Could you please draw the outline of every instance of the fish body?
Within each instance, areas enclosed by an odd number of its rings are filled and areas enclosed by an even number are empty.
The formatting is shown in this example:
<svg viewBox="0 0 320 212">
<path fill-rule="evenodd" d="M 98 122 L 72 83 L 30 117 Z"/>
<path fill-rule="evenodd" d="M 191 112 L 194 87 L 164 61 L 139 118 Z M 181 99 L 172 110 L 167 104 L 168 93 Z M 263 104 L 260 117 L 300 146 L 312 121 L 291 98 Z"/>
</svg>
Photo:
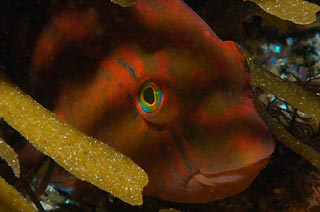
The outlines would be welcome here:
<svg viewBox="0 0 320 212">
<path fill-rule="evenodd" d="M 267 128 L 257 113 L 252 102 L 250 79 L 241 53 L 234 42 L 220 40 L 214 33 L 182 0 L 137 0 L 133 6 L 125 8 L 103 1 L 94 1 L 89 5 L 67 8 L 59 7 L 51 13 L 52 18 L 44 27 L 37 40 L 34 50 L 32 64 L 32 74 L 33 82 L 36 86 L 35 93 L 47 96 L 54 100 L 51 107 L 59 117 L 83 132 L 99 139 L 130 157 L 148 173 L 150 181 L 144 192 L 148 195 L 171 201 L 193 203 L 214 201 L 238 193 L 246 188 L 266 165 L 275 145 Z"/>
</svg>

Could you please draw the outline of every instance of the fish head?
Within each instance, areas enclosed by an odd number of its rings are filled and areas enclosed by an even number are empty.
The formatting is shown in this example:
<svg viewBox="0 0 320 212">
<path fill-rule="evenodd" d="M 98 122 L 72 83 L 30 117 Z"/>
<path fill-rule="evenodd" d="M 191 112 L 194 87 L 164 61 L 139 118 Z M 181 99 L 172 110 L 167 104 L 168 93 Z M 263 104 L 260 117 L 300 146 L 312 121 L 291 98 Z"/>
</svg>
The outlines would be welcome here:
<svg viewBox="0 0 320 212">
<path fill-rule="evenodd" d="M 55 64 L 57 90 L 54 105 L 54 112 L 60 117 L 88 135 L 95 137 L 130 157 L 148 173 L 150 182 L 143 193 L 171 201 L 192 203 L 207 202 L 233 195 L 247 188 L 267 163 L 274 149 L 274 143 L 266 126 L 258 115 L 252 102 L 252 92 L 250 84 L 250 77 L 243 55 L 235 43 L 220 40 L 208 26 L 189 8 L 181 1 L 143 1 L 137 0 L 135 6 L 127 9 L 108 7 L 112 12 L 99 13 L 100 6 L 84 13 L 78 12 L 55 17 L 39 37 L 35 53 L 34 70 L 48 66 L 48 58 L 57 58 L 57 54 L 67 47 L 67 42 L 75 42 L 83 54 L 90 53 L 93 48 L 88 41 L 99 31 L 100 45 L 107 50 L 96 58 L 84 57 L 67 52 L 69 60 L 60 64 Z M 98 23 L 103 19 L 110 24 Z M 89 30 L 84 33 L 80 30 Z"/>
<path fill-rule="evenodd" d="M 266 165 L 269 157 L 273 152 L 274 144 L 267 128 L 257 113 L 252 102 L 252 96 L 247 73 L 240 54 L 235 45 L 233 50 L 238 58 L 238 65 L 229 70 L 229 65 L 217 70 L 217 64 L 212 64 L 214 60 L 209 53 L 207 60 L 203 61 L 204 53 L 197 56 L 187 53 L 182 53 L 180 49 L 163 49 L 151 54 L 136 46 L 125 45 L 117 49 L 114 53 L 103 60 L 92 79 L 81 82 L 74 82 L 73 78 L 61 88 L 61 96 L 56 101 L 55 112 L 63 119 L 69 122 L 82 131 L 101 140 L 130 157 L 148 173 L 150 182 L 145 190 L 145 194 L 173 201 L 184 202 L 206 202 L 232 195 L 245 189 Z M 232 50 L 227 46 L 228 51 Z"/>
</svg>

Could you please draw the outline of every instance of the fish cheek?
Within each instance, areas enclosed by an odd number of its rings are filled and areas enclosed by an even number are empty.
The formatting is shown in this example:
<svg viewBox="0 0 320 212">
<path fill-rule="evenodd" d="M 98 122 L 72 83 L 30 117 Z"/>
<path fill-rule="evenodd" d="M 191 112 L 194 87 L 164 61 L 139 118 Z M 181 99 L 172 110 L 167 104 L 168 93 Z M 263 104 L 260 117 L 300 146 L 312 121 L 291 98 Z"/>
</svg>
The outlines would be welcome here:
<svg viewBox="0 0 320 212">
<path fill-rule="evenodd" d="M 129 112 L 125 112 L 120 116 L 115 117 L 112 121 L 106 119 L 106 121 L 99 129 L 95 134 L 95 137 L 105 142 L 117 150 L 133 159 L 135 162 L 139 163 L 146 150 L 145 145 L 149 140 L 150 129 L 148 125 L 135 111 L 131 111 Z"/>
<path fill-rule="evenodd" d="M 228 114 L 228 109 L 233 108 L 237 105 L 234 99 L 232 99 L 234 94 L 226 91 L 214 92 L 216 93 L 208 92 L 207 96 L 203 96 L 203 100 L 198 100 L 196 105 L 189 111 L 183 112 L 188 115 L 182 118 L 180 122 L 182 129 L 184 135 L 189 144 L 195 150 L 192 152 L 197 152 L 200 158 L 212 159 L 215 155 L 219 155 L 227 146 L 232 144 L 232 136 L 233 132 L 226 128 L 226 119 L 223 114 L 227 111 Z"/>
<path fill-rule="evenodd" d="M 230 100 L 223 100 L 217 104 L 217 108 L 210 109 L 215 106 L 209 101 L 204 101 L 199 103 L 199 107 L 189 113 L 190 115 L 180 122 L 183 127 L 183 131 L 188 142 L 185 147 L 186 148 L 194 166 L 209 173 L 216 173 L 228 170 L 241 168 L 259 161 L 268 157 L 273 152 L 274 146 L 272 139 L 266 127 L 257 114 L 250 98 L 244 96 L 240 94 L 238 97 Z M 216 100 L 215 96 L 211 97 L 211 100 Z"/>
<path fill-rule="evenodd" d="M 151 130 L 148 141 L 145 144 L 144 153 L 141 153 L 142 160 L 140 165 L 147 171 L 149 178 L 149 184 L 144 193 L 153 196 L 163 196 L 164 199 L 166 199 L 166 195 L 177 192 L 177 195 L 184 190 L 188 179 L 194 171 L 192 167 L 183 151 L 182 146 L 179 144 L 180 140 L 176 140 L 176 137 L 172 136 L 173 126 L 171 129 L 161 130 L 159 131 L 155 130 Z"/>
</svg>

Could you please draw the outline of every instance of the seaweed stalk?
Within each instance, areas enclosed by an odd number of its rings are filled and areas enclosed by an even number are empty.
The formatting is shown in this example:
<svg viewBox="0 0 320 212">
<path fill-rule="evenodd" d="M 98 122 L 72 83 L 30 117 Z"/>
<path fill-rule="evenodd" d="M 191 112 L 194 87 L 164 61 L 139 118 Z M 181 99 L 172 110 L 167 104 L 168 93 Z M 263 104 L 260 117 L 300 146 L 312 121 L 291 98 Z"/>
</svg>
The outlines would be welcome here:
<svg viewBox="0 0 320 212">
<path fill-rule="evenodd" d="M 264 108 L 263 104 L 258 100 L 254 100 L 254 103 L 259 114 L 277 139 L 278 140 L 284 144 L 289 148 L 300 155 L 305 159 L 319 169 L 320 169 L 320 153 L 315 150 L 311 147 L 303 143 L 297 139 L 292 135 L 279 123 L 277 119 L 270 116 Z"/>
<path fill-rule="evenodd" d="M 255 65 L 252 71 L 252 80 L 251 84 L 262 89 L 267 91 L 272 94 L 282 99 L 286 102 L 297 108 L 299 110 L 309 115 L 319 124 L 320 118 L 320 98 L 315 95 L 309 91 L 304 89 L 293 82 L 284 80 L 262 67 Z"/>
<path fill-rule="evenodd" d="M 132 205 L 142 205 L 142 192 L 143 188 L 148 182 L 147 174 L 129 158 L 103 143 L 78 131 L 71 126 L 61 121 L 51 112 L 41 106 L 29 96 L 24 93 L 2 73 L 0 73 L 0 116 L 10 125 L 14 128 L 39 150 L 53 159 L 61 166 L 80 179 L 87 181 Z"/>
<path fill-rule="evenodd" d="M 123 7 L 129 7 L 134 5 L 135 4 L 135 0 L 111 0 L 111 2 L 112 2 L 119 5 Z"/>
<path fill-rule="evenodd" d="M 276 0 L 243 0 L 246 1 L 250 1 L 255 3 L 261 7 L 265 11 L 282 19 L 291 21 L 295 23 L 296 24 L 301 24 L 303 25 L 310 24 L 316 21 L 316 14 L 320 9 L 320 7 L 316 4 L 307 1 L 301 0 L 280 0 L 282 1 Z"/>
<path fill-rule="evenodd" d="M 35 212 L 35 211 L 26 201 L 18 191 L 17 191 L 2 178 L 0 176 L 0 190 L 1 188 L 0 197 L 0 211 L 15 212 L 21 211 L 28 212 Z"/>
<path fill-rule="evenodd" d="M 16 177 L 19 177 L 20 175 L 20 165 L 17 153 L 1 138 L 0 139 L 0 158 L 4 159 L 7 163 L 12 169 Z"/>
<path fill-rule="evenodd" d="M 318 123 L 320 119 L 320 99 L 308 91 L 299 86 L 292 82 L 284 80 L 265 69 L 264 67 L 254 66 L 252 73 L 252 85 L 260 88 L 282 99 L 286 102 L 290 104 L 300 110 L 309 115 Z M 297 139 L 286 130 L 285 127 L 280 124 L 277 119 L 270 116 L 264 108 L 262 104 L 259 100 L 255 99 L 254 103 L 259 114 L 263 119 L 273 134 L 279 141 L 283 143 L 289 148 L 295 152 L 299 154 L 316 167 L 320 169 L 320 153 L 315 150 L 311 147 L 303 143 Z"/>
</svg>

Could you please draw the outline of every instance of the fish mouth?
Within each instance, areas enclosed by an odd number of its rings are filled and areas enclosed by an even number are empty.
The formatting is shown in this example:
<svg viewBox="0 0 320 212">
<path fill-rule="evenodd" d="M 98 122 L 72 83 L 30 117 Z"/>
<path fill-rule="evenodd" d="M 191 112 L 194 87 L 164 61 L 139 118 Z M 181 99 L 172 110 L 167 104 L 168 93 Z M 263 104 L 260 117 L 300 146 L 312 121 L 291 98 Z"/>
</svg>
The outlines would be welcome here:
<svg viewBox="0 0 320 212">
<path fill-rule="evenodd" d="M 199 196 L 192 195 L 192 198 L 187 198 L 182 201 L 191 203 L 196 202 L 207 202 L 227 197 L 238 193 L 246 189 L 252 182 L 264 167 L 269 163 L 270 157 L 268 157 L 259 161 L 255 163 L 250 164 L 244 167 L 212 174 L 205 174 L 200 171 L 197 172 L 190 177 L 187 183 L 186 187 L 194 192 L 194 194 L 198 194 Z"/>
<path fill-rule="evenodd" d="M 250 172 L 263 169 L 268 163 L 270 159 L 270 157 L 269 157 L 248 165 L 247 166 L 231 170 L 220 172 L 221 173 L 207 174 L 203 173 L 200 171 L 194 174 L 190 180 L 193 178 L 199 182 L 200 182 L 205 185 L 211 186 L 215 186 L 216 184 L 229 183 L 235 183 L 241 181 L 247 176 L 247 173 L 250 169 Z"/>
</svg>

